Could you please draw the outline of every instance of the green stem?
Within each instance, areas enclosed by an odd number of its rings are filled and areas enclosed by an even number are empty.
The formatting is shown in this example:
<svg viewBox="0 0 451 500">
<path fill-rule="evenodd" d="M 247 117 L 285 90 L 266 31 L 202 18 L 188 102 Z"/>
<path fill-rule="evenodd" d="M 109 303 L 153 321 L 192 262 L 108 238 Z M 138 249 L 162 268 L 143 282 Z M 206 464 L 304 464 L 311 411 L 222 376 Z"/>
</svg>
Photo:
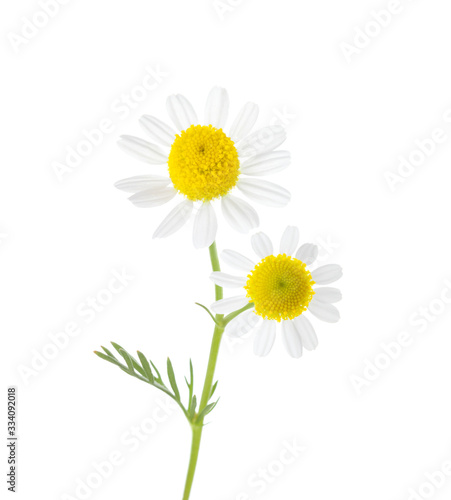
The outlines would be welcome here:
<svg viewBox="0 0 451 500">
<path fill-rule="evenodd" d="M 249 304 L 240 309 L 228 314 L 223 320 L 223 325 L 224 327 L 233 319 L 242 313 L 254 307 L 254 303 L 250 302 Z"/>
<path fill-rule="evenodd" d="M 202 433 L 202 427 L 192 426 L 192 441 L 190 457 L 189 466 L 185 486 L 183 497 L 183 500 L 188 500 L 189 498 L 193 481 L 198 458 Z"/>
<path fill-rule="evenodd" d="M 207 405 L 210 398 L 218 355 L 223 332 L 224 332 L 224 328 L 216 325 L 214 331 L 210 352 L 207 370 L 202 394 L 198 412 L 200 413 Z M 200 424 L 202 422 L 195 422 L 198 423 Z"/>
<path fill-rule="evenodd" d="M 210 257 L 212 269 L 214 271 L 220 271 L 220 266 L 219 259 L 217 251 L 216 242 L 213 242 L 213 243 L 209 248 Z M 223 298 L 223 288 L 218 285 L 215 285 L 215 300 L 217 301 Z"/>
<path fill-rule="evenodd" d="M 210 398 L 218 355 L 224 328 L 222 322 L 224 315 L 217 314 L 215 317 L 216 324 L 213 335 L 207 369 L 200 404 L 198 410 L 199 415 L 206 406 Z M 197 464 L 202 434 L 203 428 L 203 419 L 191 423 L 192 431 L 192 441 L 190 457 L 183 498 L 183 500 L 189 500 L 191 489 Z M 213 271 L 220 271 L 220 265 L 216 245 L 215 241 L 209 248 L 210 258 Z M 215 300 L 217 301 L 223 298 L 223 288 L 215 284 Z"/>
</svg>

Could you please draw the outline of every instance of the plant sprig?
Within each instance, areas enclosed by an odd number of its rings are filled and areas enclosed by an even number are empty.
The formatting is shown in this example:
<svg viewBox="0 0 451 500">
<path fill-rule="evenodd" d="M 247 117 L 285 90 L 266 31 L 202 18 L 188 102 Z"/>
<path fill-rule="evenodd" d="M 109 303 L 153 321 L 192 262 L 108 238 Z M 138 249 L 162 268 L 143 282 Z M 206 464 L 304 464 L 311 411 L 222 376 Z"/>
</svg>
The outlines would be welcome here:
<svg viewBox="0 0 451 500">
<path fill-rule="evenodd" d="M 163 380 L 160 373 L 154 363 L 141 352 L 137 351 L 138 360 L 117 343 L 111 342 L 112 345 L 125 362 L 124 365 L 107 347 L 101 346 L 104 352 L 98 351 L 93 352 L 100 358 L 117 366 L 126 373 L 138 379 L 151 385 L 157 389 L 163 392 L 177 403 L 190 423 L 198 425 L 203 423 L 204 417 L 212 411 L 220 399 L 206 405 L 203 409 L 196 412 L 197 404 L 197 397 L 194 393 L 194 371 L 192 362 L 190 359 L 190 373 L 189 382 L 185 376 L 185 380 L 189 391 L 188 398 L 188 402 L 186 406 L 182 403 L 181 394 L 177 382 L 174 369 L 170 358 L 167 359 L 167 372 L 170 388 Z M 211 400 L 217 386 L 218 381 L 213 385 L 209 400 Z"/>
</svg>

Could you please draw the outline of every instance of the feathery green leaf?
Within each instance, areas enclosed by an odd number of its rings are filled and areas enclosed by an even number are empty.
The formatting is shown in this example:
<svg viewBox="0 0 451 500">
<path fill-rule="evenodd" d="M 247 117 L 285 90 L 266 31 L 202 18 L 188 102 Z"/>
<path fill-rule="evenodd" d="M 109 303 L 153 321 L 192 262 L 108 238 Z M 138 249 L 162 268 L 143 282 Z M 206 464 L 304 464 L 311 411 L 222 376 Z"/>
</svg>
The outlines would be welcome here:
<svg viewBox="0 0 451 500">
<path fill-rule="evenodd" d="M 162 382 L 162 380 L 161 375 L 157 368 L 151 360 L 149 360 L 151 364 L 157 375 L 157 377 L 155 377 L 161 384 Z"/>
<path fill-rule="evenodd" d="M 135 358 L 122 347 L 118 344 L 114 342 L 110 342 L 113 346 L 123 358 L 127 361 L 122 352 L 122 351 L 125 352 L 128 357 L 132 363 L 133 368 L 133 372 L 134 370 L 138 371 L 141 375 L 145 377 L 146 375 L 144 370 Z"/>
<path fill-rule="evenodd" d="M 177 385 L 173 368 L 172 364 L 169 357 L 167 359 L 167 371 L 170 383 L 171 386 L 174 392 L 174 394 L 177 400 L 180 401 L 180 393 L 178 388 Z"/>
<path fill-rule="evenodd" d="M 210 394 L 209 399 L 211 399 L 215 392 L 219 381 L 216 381 L 212 387 Z"/>
<path fill-rule="evenodd" d="M 103 359 L 110 362 L 111 363 L 116 365 L 117 366 L 123 366 L 116 358 L 112 357 L 109 356 L 101 352 L 97 351 L 93 351 L 94 353 L 95 354 L 102 359 Z"/>
<path fill-rule="evenodd" d="M 217 404 L 219 400 L 219 398 L 216 402 L 209 404 L 200 412 L 197 418 L 197 420 L 201 420 L 214 409 Z"/>
<path fill-rule="evenodd" d="M 145 373 L 151 384 L 155 383 L 154 382 L 154 377 L 150 367 L 150 365 L 147 359 L 144 354 L 139 351 L 137 351 L 138 356 Z"/>
</svg>

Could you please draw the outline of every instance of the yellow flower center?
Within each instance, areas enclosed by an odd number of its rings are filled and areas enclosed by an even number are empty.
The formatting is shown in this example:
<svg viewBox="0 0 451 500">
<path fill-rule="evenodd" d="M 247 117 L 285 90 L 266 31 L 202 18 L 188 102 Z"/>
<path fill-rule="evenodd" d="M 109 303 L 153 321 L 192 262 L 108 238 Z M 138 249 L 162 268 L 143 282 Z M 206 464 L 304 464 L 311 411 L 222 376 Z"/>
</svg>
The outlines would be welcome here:
<svg viewBox="0 0 451 500">
<path fill-rule="evenodd" d="M 175 188 L 189 199 L 193 201 L 208 201 L 225 195 L 236 185 L 239 174 L 239 163 L 238 154 L 233 142 L 223 131 L 212 126 L 191 125 L 188 129 L 177 134 L 170 151 L 168 162 L 170 177 Z"/>
<path fill-rule="evenodd" d="M 311 273 L 306 268 L 306 264 L 295 258 L 281 254 L 276 256 L 272 255 L 266 257 L 251 271 L 245 286 L 247 297 L 255 304 L 255 313 L 266 319 L 281 321 L 294 318 L 302 314 L 307 308 L 315 292 L 312 287 L 315 283 L 312 279 Z"/>
</svg>

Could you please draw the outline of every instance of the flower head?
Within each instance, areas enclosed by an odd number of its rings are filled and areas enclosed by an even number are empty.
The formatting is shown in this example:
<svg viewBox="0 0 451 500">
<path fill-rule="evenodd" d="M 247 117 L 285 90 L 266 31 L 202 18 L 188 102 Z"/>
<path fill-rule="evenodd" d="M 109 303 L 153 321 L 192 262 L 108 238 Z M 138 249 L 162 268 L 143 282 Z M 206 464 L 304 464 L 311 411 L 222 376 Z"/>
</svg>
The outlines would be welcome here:
<svg viewBox="0 0 451 500">
<path fill-rule="evenodd" d="M 254 303 L 255 313 L 266 319 L 279 321 L 293 319 L 306 310 L 314 294 L 313 288 L 314 282 L 310 273 L 303 262 L 285 254 L 280 254 L 276 256 L 270 255 L 260 261 L 251 272 L 244 288 L 247 292 L 247 297 Z"/>
<path fill-rule="evenodd" d="M 223 261 L 246 274 L 242 276 L 234 276 L 221 272 L 213 272 L 211 278 L 215 284 L 225 287 L 242 288 L 242 295 L 220 300 L 212 304 L 211 308 L 215 313 L 228 314 L 252 304 L 252 307 L 234 318 L 226 327 L 226 333 L 233 336 L 241 336 L 255 328 L 254 353 L 263 357 L 269 353 L 276 337 L 277 326 L 280 325 L 282 340 L 289 354 L 293 357 L 301 357 L 304 348 L 308 350 L 316 349 L 318 342 L 314 328 L 306 316 L 307 311 L 321 320 L 332 323 L 339 320 L 339 312 L 333 304 L 341 299 L 341 293 L 337 288 L 316 285 L 327 285 L 339 279 L 342 275 L 341 267 L 334 264 L 323 265 L 310 272 L 309 268 L 315 261 L 318 254 L 318 246 L 307 242 L 296 250 L 299 239 L 299 232 L 296 227 L 288 226 L 282 236 L 279 252 L 274 255 L 272 241 L 263 233 L 258 233 L 252 236 L 252 247 L 261 260 L 255 263 L 246 257 L 232 250 L 225 250 L 222 254 Z"/>
<path fill-rule="evenodd" d="M 251 200 L 266 205 L 277 207 L 285 206 L 291 197 L 288 191 L 274 183 L 258 178 L 279 171 L 289 165 L 291 155 L 286 151 L 274 151 L 285 141 L 286 133 L 281 126 L 269 126 L 250 133 L 258 117 L 258 107 L 252 103 L 245 104 L 228 130 L 223 129 L 226 123 L 229 105 L 228 94 L 223 88 L 212 88 L 207 100 L 204 124 L 200 124 L 194 109 L 186 98 L 180 95 L 171 95 L 167 101 L 167 110 L 175 129 L 155 117 L 146 115 L 139 121 L 154 143 L 132 136 L 122 136 L 118 144 L 122 149 L 148 164 L 162 165 L 164 175 L 139 175 L 116 182 L 116 187 L 132 194 L 130 201 L 137 207 L 155 207 L 169 202 L 177 196 L 184 198 L 169 213 L 154 232 L 154 237 L 166 237 L 176 232 L 190 219 L 197 207 L 193 230 L 193 241 L 196 248 L 209 246 L 216 239 L 217 221 L 213 203 L 220 200 L 223 215 L 230 225 L 239 231 L 245 233 L 259 225 L 258 214 L 252 206 L 231 192 L 238 190 Z"/>
</svg>

